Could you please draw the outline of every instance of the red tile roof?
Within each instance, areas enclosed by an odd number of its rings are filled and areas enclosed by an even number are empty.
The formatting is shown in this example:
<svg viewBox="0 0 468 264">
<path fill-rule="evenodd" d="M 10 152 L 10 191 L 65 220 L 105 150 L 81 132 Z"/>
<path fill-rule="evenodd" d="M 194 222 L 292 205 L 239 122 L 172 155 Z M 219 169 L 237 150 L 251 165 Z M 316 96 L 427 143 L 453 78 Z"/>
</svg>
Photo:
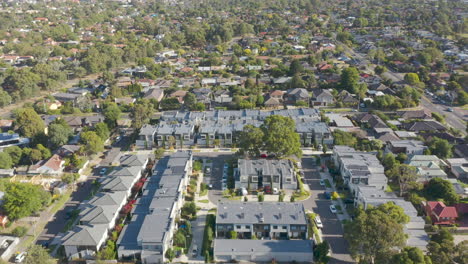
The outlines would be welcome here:
<svg viewBox="0 0 468 264">
<path fill-rule="evenodd" d="M 456 208 L 452 206 L 447 206 L 442 202 L 428 202 L 428 204 L 430 207 L 432 212 L 436 214 L 440 219 L 440 217 L 457 218 L 458 216 L 458 214 Z"/>
</svg>

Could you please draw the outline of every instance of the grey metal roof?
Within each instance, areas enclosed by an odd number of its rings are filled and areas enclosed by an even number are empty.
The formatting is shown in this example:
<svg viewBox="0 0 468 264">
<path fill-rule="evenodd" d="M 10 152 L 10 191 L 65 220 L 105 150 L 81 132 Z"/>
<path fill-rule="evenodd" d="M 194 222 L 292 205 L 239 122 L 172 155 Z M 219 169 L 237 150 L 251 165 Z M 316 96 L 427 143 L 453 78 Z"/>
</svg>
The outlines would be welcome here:
<svg viewBox="0 0 468 264">
<path fill-rule="evenodd" d="M 138 176 L 139 173 L 141 173 L 142 167 L 140 166 L 136 166 L 132 167 L 118 167 L 109 173 L 108 177 L 134 177 Z"/>
<path fill-rule="evenodd" d="M 308 253 L 312 254 L 312 240 L 263 240 L 241 239 L 214 239 L 214 250 L 215 256 L 219 251 L 219 253 L 228 252 L 232 252 L 232 254 L 241 253 L 253 252 L 258 253 L 274 253 L 282 253 L 286 254 L 291 253 Z"/>
<path fill-rule="evenodd" d="M 293 174 L 293 167 L 290 160 L 279 160 L 273 159 L 275 160 L 265 159 L 251 159 L 253 160 L 245 159 L 238 159 L 238 167 L 240 175 L 257 175 L 260 173 L 263 175 L 280 175 L 284 176 Z"/>
<path fill-rule="evenodd" d="M 101 225 L 85 226 L 86 225 L 77 226 L 71 231 L 65 235 L 62 239 L 62 245 L 69 246 L 89 246 L 93 247 L 97 246 L 101 239 L 103 234 L 107 232 L 107 224 L 99 224 Z"/>
<path fill-rule="evenodd" d="M 140 135 L 154 135 L 156 132 L 156 128 L 154 126 L 147 124 L 145 124 L 140 130 L 139 136 Z"/>
<path fill-rule="evenodd" d="M 140 168 L 144 166 L 147 163 L 148 159 L 148 155 L 140 154 L 138 155 L 125 155 L 120 158 L 120 165 L 123 166 L 127 167 L 132 166 L 139 166 Z"/>
<path fill-rule="evenodd" d="M 252 224 L 256 223 L 275 224 L 294 224 L 303 225 L 307 224 L 304 208 L 302 204 L 298 203 L 272 202 L 220 202 L 218 206 L 216 221 L 219 224 Z"/>
</svg>

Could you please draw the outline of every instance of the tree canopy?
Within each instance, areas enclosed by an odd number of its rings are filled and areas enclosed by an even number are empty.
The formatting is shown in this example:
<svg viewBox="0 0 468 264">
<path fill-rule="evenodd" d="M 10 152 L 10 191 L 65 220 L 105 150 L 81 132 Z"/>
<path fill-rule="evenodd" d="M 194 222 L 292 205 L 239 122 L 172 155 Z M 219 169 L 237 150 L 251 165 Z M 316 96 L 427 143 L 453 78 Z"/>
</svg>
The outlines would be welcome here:
<svg viewBox="0 0 468 264">
<path fill-rule="evenodd" d="M 41 118 L 35 111 L 33 108 L 22 108 L 17 110 L 16 115 L 15 125 L 22 136 L 29 137 L 31 138 L 39 134 L 44 132 L 45 126 L 44 122 Z"/>
</svg>

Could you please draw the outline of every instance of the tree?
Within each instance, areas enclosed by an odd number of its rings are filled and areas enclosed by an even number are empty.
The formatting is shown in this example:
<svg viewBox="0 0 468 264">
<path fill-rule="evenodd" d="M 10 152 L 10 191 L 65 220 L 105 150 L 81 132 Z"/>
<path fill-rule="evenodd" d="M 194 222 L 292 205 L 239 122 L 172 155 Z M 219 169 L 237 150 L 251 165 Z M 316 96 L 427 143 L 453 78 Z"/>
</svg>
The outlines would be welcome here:
<svg viewBox="0 0 468 264">
<path fill-rule="evenodd" d="M 392 256 L 391 263 L 408 264 L 432 264 L 432 263 L 431 259 L 427 256 L 425 256 L 421 249 L 414 247 L 405 247 L 401 252 Z"/>
<path fill-rule="evenodd" d="M 451 157 L 453 153 L 452 152 L 452 146 L 447 140 L 436 137 L 434 137 L 430 140 L 428 144 L 428 148 L 431 154 L 437 156 L 442 159 L 446 159 Z"/>
<path fill-rule="evenodd" d="M 281 116 L 277 115 L 271 115 L 265 119 L 262 129 L 264 134 L 264 147 L 268 153 L 274 154 L 278 158 L 282 157 L 286 157 L 292 155 L 296 155 L 297 157 L 301 157 L 302 153 L 299 134 L 297 134 L 295 130 L 296 128 L 294 120 L 288 117 Z"/>
<path fill-rule="evenodd" d="M 448 181 L 444 179 L 440 178 L 434 178 L 429 181 L 424 190 L 425 196 L 430 200 L 434 200 L 443 199 L 447 205 L 453 205 L 459 202 L 459 197 L 454 188 L 452 184 Z"/>
<path fill-rule="evenodd" d="M 175 254 L 173 249 L 171 248 L 170 248 L 166 250 L 165 256 L 168 260 L 169 258 L 169 260 L 171 263 L 174 258 L 175 258 Z"/>
<path fill-rule="evenodd" d="M 360 78 L 358 70 L 354 67 L 348 67 L 342 71 L 341 76 L 340 84 L 340 88 L 348 91 L 352 93 L 356 90 L 357 85 Z"/>
<path fill-rule="evenodd" d="M 110 135 L 110 132 L 107 124 L 102 122 L 98 123 L 97 123 L 94 128 L 95 133 L 104 141 L 108 139 Z"/>
<path fill-rule="evenodd" d="M 181 106 L 178 99 L 174 97 L 170 97 L 172 98 L 166 98 L 162 100 L 161 100 L 160 104 L 160 108 L 163 110 L 178 110 L 180 107 Z"/>
<path fill-rule="evenodd" d="M 85 132 L 82 132 L 80 137 L 80 141 L 82 145 L 83 152 L 84 152 L 89 155 L 98 153 L 99 152 L 104 150 L 104 144 L 101 138 L 93 131 L 89 131 Z"/>
<path fill-rule="evenodd" d="M 4 152 L 0 152 L 0 169 L 9 169 L 13 166 L 13 162 L 12 159 L 8 153 Z"/>
<path fill-rule="evenodd" d="M 150 118 L 153 113 L 154 109 L 151 104 L 148 100 L 142 100 L 135 104 L 130 114 L 130 116 L 132 119 L 132 127 L 136 129 L 140 129 L 144 124 L 148 123 Z"/>
<path fill-rule="evenodd" d="M 228 238 L 229 236 L 229 239 L 237 239 L 238 234 L 237 233 L 236 231 L 232 230 L 229 232 Z"/>
<path fill-rule="evenodd" d="M 184 96 L 184 104 L 187 108 L 191 110 L 195 105 L 197 102 L 196 98 L 194 94 L 190 92 L 186 92 L 188 93 Z"/>
<path fill-rule="evenodd" d="M 23 263 L 28 264 L 35 264 L 39 263 L 44 264 L 53 264 L 57 262 L 51 257 L 46 249 L 39 245 L 33 245 L 28 249 L 26 257 Z"/>
<path fill-rule="evenodd" d="M 186 242 L 186 238 L 184 233 L 180 228 L 175 234 L 173 240 L 174 245 L 180 247 L 185 247 Z"/>
<path fill-rule="evenodd" d="M 112 128 L 116 127 L 117 123 L 117 121 L 120 117 L 121 111 L 117 104 L 116 104 L 112 102 L 105 104 L 103 112 L 104 118 L 105 116 L 105 121 L 110 128 Z"/>
<path fill-rule="evenodd" d="M 21 160 L 23 154 L 23 150 L 20 147 L 16 146 L 10 146 L 12 147 L 5 148 L 3 152 L 8 154 L 10 157 L 13 164 L 13 165 L 17 165 Z M 4 160 L 2 159 L 0 158 L 0 160 Z"/>
<path fill-rule="evenodd" d="M 452 234 L 446 229 L 440 229 L 438 233 L 432 235 L 431 240 L 427 246 L 428 254 L 433 263 L 453 263 L 453 259 L 455 251 L 454 239 Z M 464 262 L 459 262 L 462 263 Z"/>
<path fill-rule="evenodd" d="M 0 107 L 4 107 L 8 105 L 12 102 L 12 99 L 10 95 L 0 87 Z"/>
<path fill-rule="evenodd" d="M 329 259 L 328 252 L 329 254 L 330 248 L 330 247 L 327 241 L 323 241 L 323 242 L 318 244 L 313 253 L 314 253 L 314 260 L 318 263 L 328 263 Z"/>
<path fill-rule="evenodd" d="M 304 69 L 300 61 L 296 59 L 294 59 L 293 61 L 292 59 L 289 70 L 289 74 L 290 76 L 294 76 L 294 75 L 302 73 Z"/>
<path fill-rule="evenodd" d="M 52 123 L 49 127 L 48 129 L 49 141 L 51 145 L 55 148 L 66 144 L 73 133 L 72 129 L 67 125 L 60 124 L 56 123 Z"/>
<path fill-rule="evenodd" d="M 41 154 L 41 158 L 43 159 L 47 159 L 51 157 L 52 155 L 51 150 L 47 148 L 41 144 L 37 144 L 36 148 Z"/>
<path fill-rule="evenodd" d="M 365 210 L 358 209 L 355 219 L 346 223 L 344 227 L 344 237 L 348 242 L 351 255 L 364 263 L 379 263 L 375 260 L 380 256 L 385 255 L 393 249 L 404 246 L 406 239 L 403 229 L 403 223 L 399 223 L 390 215 L 386 213 L 384 209 L 380 207 Z"/>
<path fill-rule="evenodd" d="M 407 73 L 406 75 L 405 73 L 404 79 L 407 83 L 411 85 L 415 85 L 419 83 L 420 83 L 420 81 L 419 77 L 417 73 Z"/>
<path fill-rule="evenodd" d="M 28 228 L 24 226 L 19 226 L 15 227 L 12 231 L 12 234 L 17 237 L 23 237 L 27 234 Z"/>
<path fill-rule="evenodd" d="M 21 135 L 27 137 L 31 138 L 39 134 L 44 132 L 45 126 L 44 122 L 39 115 L 35 112 L 33 108 L 22 108 L 17 111 L 16 114 L 15 126 L 17 127 Z"/>
<path fill-rule="evenodd" d="M 387 172 L 387 176 L 392 179 L 397 181 L 399 185 L 400 189 L 400 196 L 401 196 L 409 190 L 411 186 L 414 186 L 418 177 L 415 167 L 407 165 L 408 164 L 398 164 L 388 171 Z"/>
<path fill-rule="evenodd" d="M 263 146 L 263 142 L 264 134 L 263 130 L 252 125 L 245 125 L 242 132 L 241 133 L 239 139 L 239 146 L 241 150 L 245 153 L 247 153 L 252 156 L 259 156 L 261 150 Z"/>
<path fill-rule="evenodd" d="M 9 183 L 6 188 L 3 207 L 7 214 L 10 219 L 15 220 L 25 217 L 37 212 L 50 202 L 51 197 L 49 192 L 45 191 L 41 186 L 35 185 L 28 183 Z"/>
<path fill-rule="evenodd" d="M 386 170 L 388 170 L 394 168 L 395 165 L 397 165 L 397 162 L 393 153 L 390 152 L 386 154 L 385 155 L 382 161 L 382 164 Z"/>
<path fill-rule="evenodd" d="M 164 155 L 164 149 L 162 148 L 157 148 L 154 152 L 155 159 L 159 159 L 158 160 L 162 158 Z"/>
<path fill-rule="evenodd" d="M 344 145 L 352 147 L 356 146 L 357 142 L 357 140 L 355 136 L 351 133 L 345 131 L 339 130 L 335 130 L 333 133 L 334 140 L 334 144 L 337 145 Z"/>
<path fill-rule="evenodd" d="M 192 217 L 196 215 L 197 210 L 196 205 L 194 202 L 189 202 L 184 204 L 181 210 L 182 212 L 181 214 L 184 216 Z"/>
</svg>

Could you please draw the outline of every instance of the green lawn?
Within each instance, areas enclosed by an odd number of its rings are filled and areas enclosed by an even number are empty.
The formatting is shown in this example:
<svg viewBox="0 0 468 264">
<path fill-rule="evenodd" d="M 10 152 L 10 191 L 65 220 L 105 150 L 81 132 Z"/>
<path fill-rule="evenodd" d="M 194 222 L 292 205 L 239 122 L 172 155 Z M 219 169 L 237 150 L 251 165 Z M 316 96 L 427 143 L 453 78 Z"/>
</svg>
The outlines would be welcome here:
<svg viewBox="0 0 468 264">
<path fill-rule="evenodd" d="M 327 179 L 324 180 L 325 185 L 327 188 L 331 188 L 331 184 L 329 180 Z"/>
<path fill-rule="evenodd" d="M 203 200 L 198 200 L 199 203 L 207 203 L 205 204 L 209 203 L 209 200 L 205 199 Z"/>
<path fill-rule="evenodd" d="M 308 226 L 309 239 L 311 236 L 312 238 L 312 234 L 314 234 L 316 242 L 317 243 L 321 243 L 321 237 L 319 236 L 319 232 L 314 220 L 316 216 L 317 215 L 313 213 L 309 213 L 308 216 L 309 221 Z"/>
</svg>

